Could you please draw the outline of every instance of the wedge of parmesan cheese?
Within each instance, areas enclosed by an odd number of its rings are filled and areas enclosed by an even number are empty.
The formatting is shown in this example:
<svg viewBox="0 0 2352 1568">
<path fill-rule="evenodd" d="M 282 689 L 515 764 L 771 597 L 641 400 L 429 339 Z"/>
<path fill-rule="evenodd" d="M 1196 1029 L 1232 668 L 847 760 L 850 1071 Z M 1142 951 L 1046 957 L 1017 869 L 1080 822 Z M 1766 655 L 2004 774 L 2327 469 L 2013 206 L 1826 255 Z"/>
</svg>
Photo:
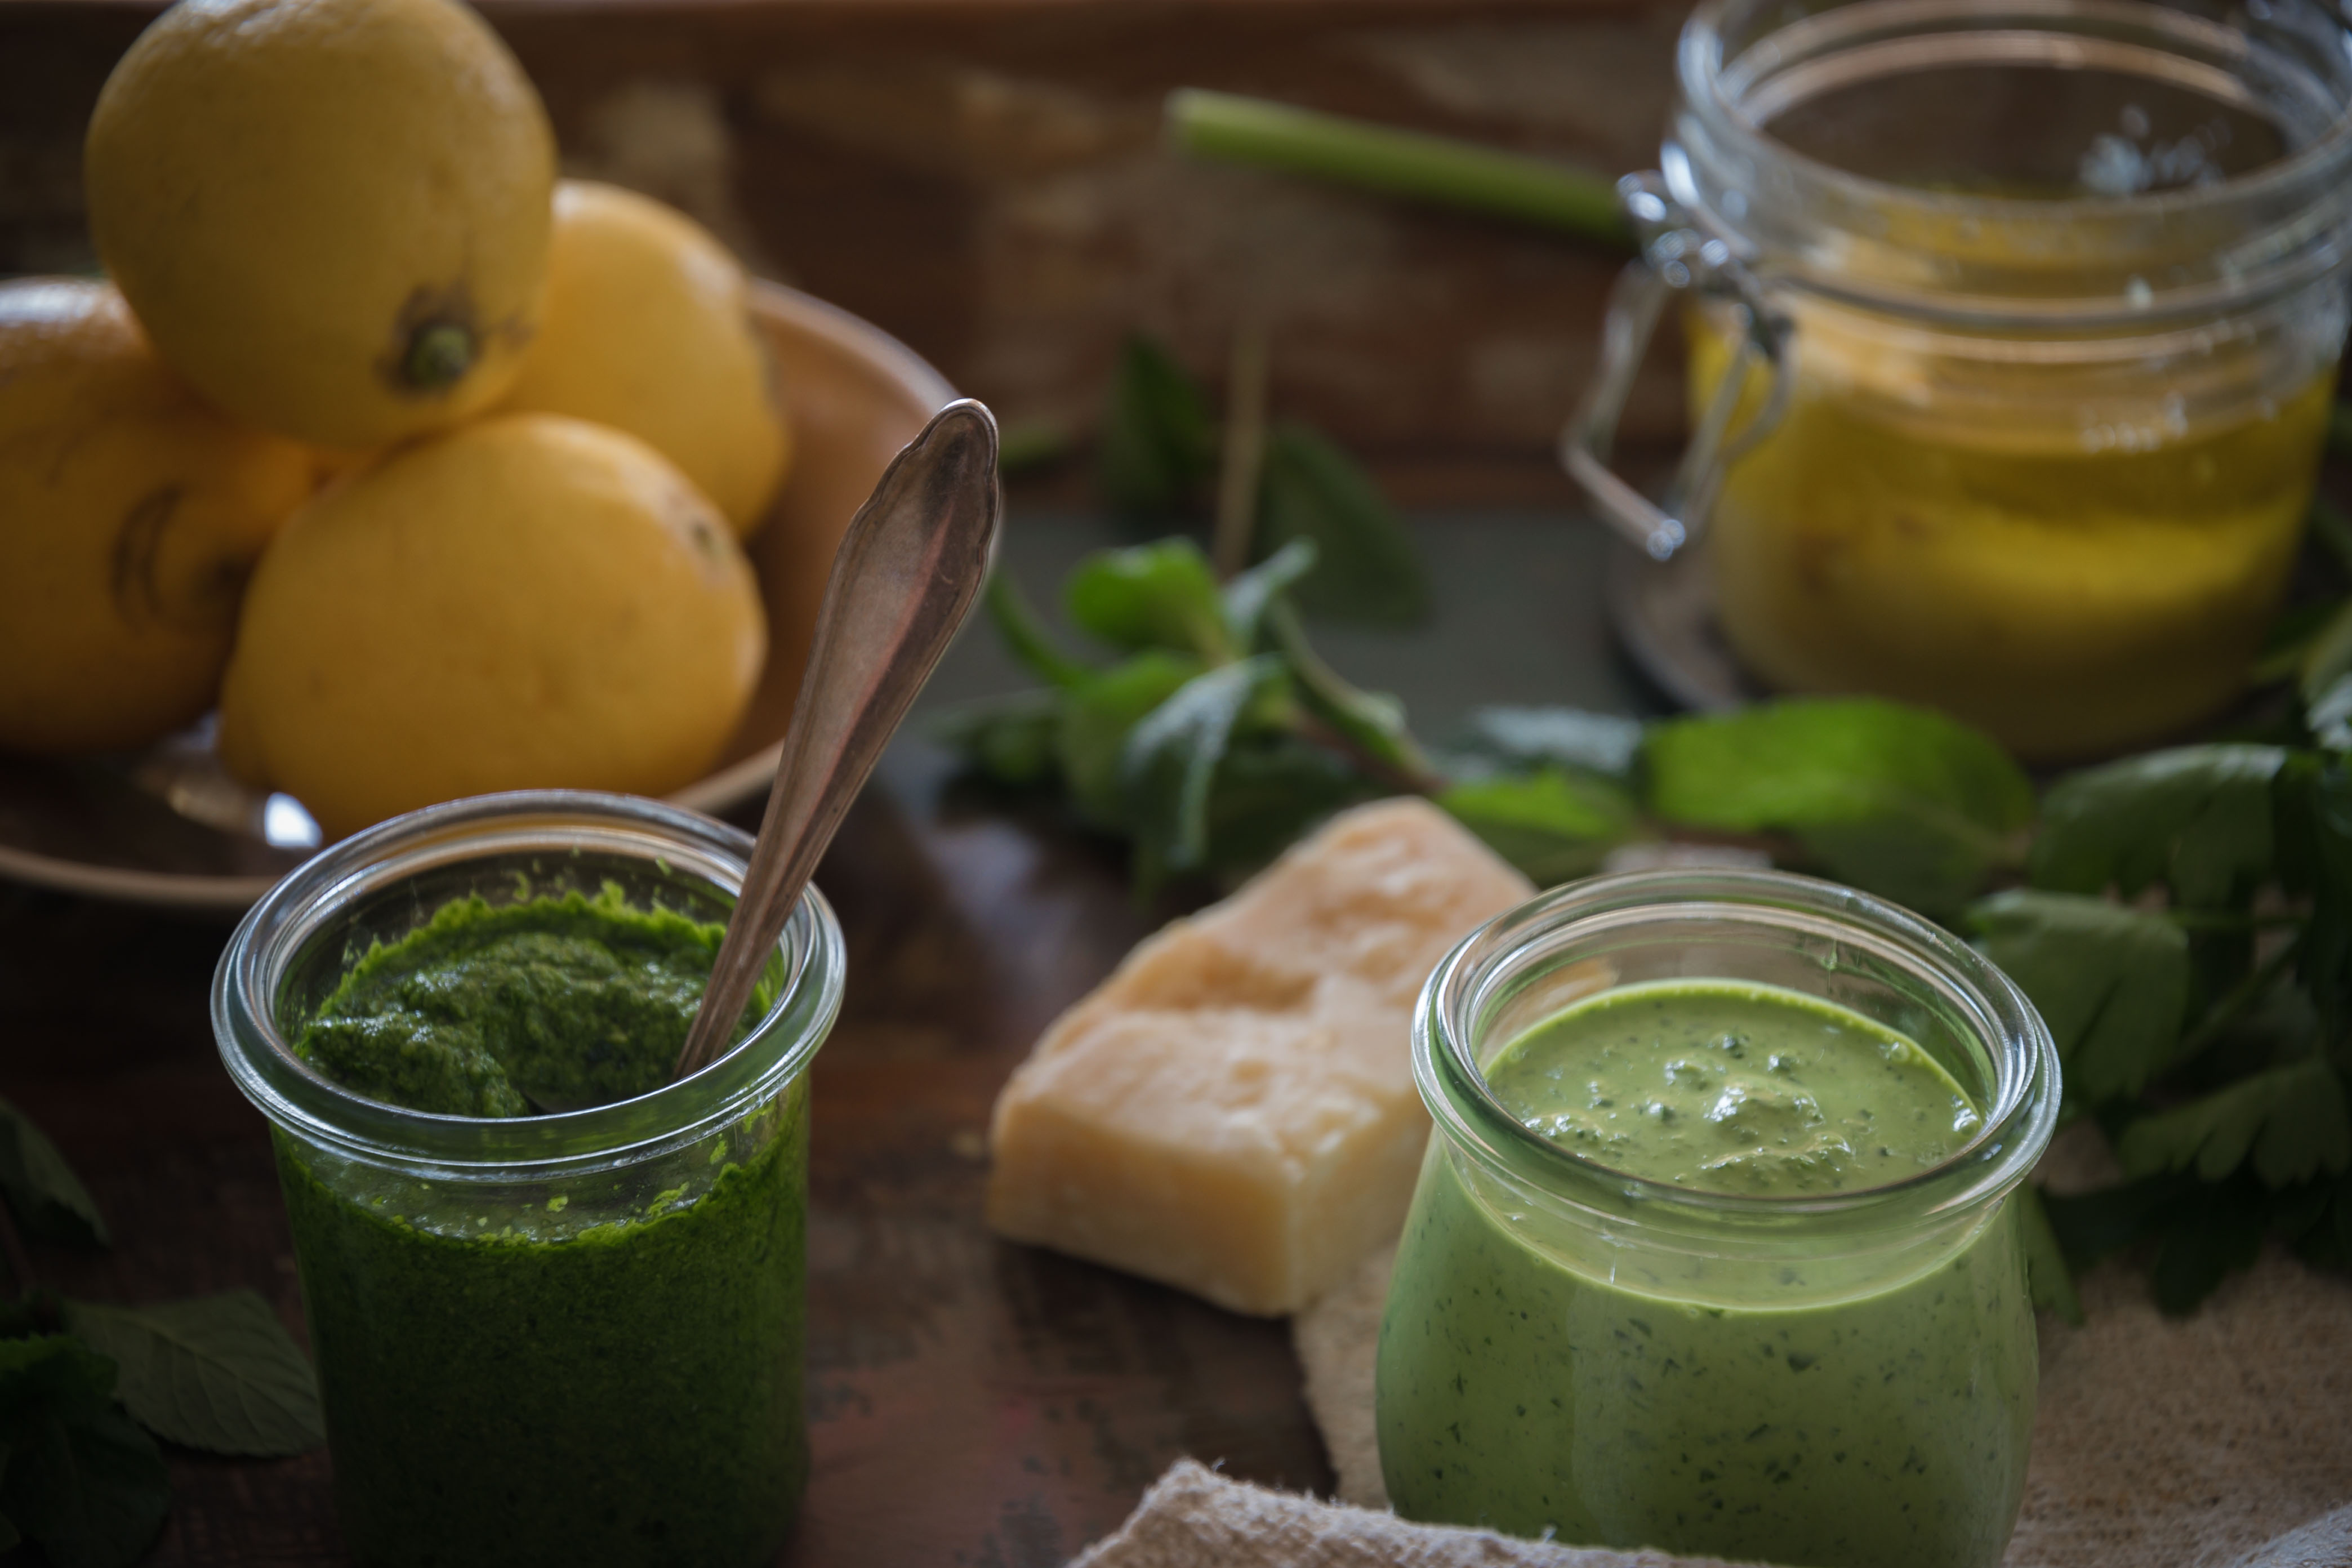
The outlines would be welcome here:
<svg viewBox="0 0 2352 1568">
<path fill-rule="evenodd" d="M 1416 798 L 1370 805 L 1339 816 L 1233 897 L 1143 942 L 1099 988 L 1058 1018 L 997 1099 L 987 1215 L 995 1231 L 1183 1288 L 1235 1311 L 1276 1316 L 1300 1308 L 1401 1229 L 1429 1127 L 1411 1074 L 1410 1016 L 1420 988 L 1444 952 L 1477 925 L 1530 897 L 1532 886 L 1444 812 Z"/>
</svg>

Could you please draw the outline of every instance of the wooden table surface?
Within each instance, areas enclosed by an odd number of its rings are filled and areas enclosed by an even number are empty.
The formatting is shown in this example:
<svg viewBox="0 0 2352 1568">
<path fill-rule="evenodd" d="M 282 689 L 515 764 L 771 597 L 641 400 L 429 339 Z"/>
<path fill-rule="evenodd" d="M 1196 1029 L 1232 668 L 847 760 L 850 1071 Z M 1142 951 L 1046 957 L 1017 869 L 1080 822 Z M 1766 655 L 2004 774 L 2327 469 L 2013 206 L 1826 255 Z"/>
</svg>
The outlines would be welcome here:
<svg viewBox="0 0 2352 1568">
<path fill-rule="evenodd" d="M 844 1014 L 816 1061 L 810 1232 L 810 1405 L 815 1469 L 788 1563 L 1055 1568 L 1124 1519 L 1143 1489 L 1180 1454 L 1221 1462 L 1230 1475 L 1327 1491 L 1332 1473 L 1303 1405 L 1286 1324 L 1238 1318 L 1170 1289 L 990 1237 L 981 1222 L 986 1120 L 995 1091 L 1053 1016 L 1099 979 L 1169 910 L 1139 910 L 1126 886 L 1118 847 L 1076 834 L 1050 816 L 957 787 L 947 757 L 912 735 L 896 746 L 818 872 L 847 933 L 850 980 Z M 35 1249 L 44 1281 L 77 1297 L 132 1301 L 251 1286 L 299 1333 L 300 1299 L 264 1126 L 218 1064 L 205 1003 L 226 926 L 0 884 L 0 1090 L 43 1124 L 90 1185 L 115 1233 L 110 1252 Z M 1438 624 L 1403 639 L 1328 638 L 1410 690 L 1442 734 L 1448 693 L 1488 696 L 1498 629 L 1528 695 L 1625 707 L 1640 697 L 1608 656 L 1598 614 L 1598 534 L 1554 518 L 1457 520 L 1437 558 Z M 316 1565 L 343 1561 L 324 1451 L 285 1461 L 236 1461 L 173 1451 L 172 1521 L 150 1561 L 159 1564 Z M 1006 558 L 1040 599 L 1079 550 L 1108 536 L 1091 519 L 1015 519 Z M 927 699 L 932 707 L 1013 679 L 986 635 L 967 636 Z"/>
</svg>

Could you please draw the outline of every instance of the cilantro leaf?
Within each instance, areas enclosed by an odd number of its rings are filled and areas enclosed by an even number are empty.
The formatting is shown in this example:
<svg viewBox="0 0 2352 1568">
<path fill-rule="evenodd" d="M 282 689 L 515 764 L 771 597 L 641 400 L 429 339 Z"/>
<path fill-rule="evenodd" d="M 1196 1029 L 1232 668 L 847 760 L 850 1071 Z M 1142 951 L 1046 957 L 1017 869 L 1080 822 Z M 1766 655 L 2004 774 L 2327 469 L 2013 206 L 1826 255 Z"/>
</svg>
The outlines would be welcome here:
<svg viewBox="0 0 2352 1568">
<path fill-rule="evenodd" d="M 2071 774 L 2048 792 L 2029 870 L 2035 886 L 2078 893 L 2097 893 L 2112 883 L 2128 899 L 2160 879 L 2185 907 L 2223 906 L 2248 893 L 2273 861 L 2272 784 L 2286 754 L 2280 747 L 2220 743 L 2154 752 Z"/>
<path fill-rule="evenodd" d="M 2273 1188 L 2305 1181 L 2323 1169 L 2336 1175 L 2352 1166 L 2352 1123 L 2340 1079 L 2325 1061 L 2314 1058 L 2252 1074 L 2190 1103 L 2132 1121 L 2119 1141 L 2118 1154 L 2126 1174 L 2137 1176 L 2194 1166 L 2201 1180 L 2217 1183 L 2236 1171 L 2251 1153 L 2254 1173 Z"/>
<path fill-rule="evenodd" d="M 2085 1318 L 2073 1276 L 2037 1187 L 2028 1183 L 2020 1185 L 2016 1193 L 2020 1223 L 2028 1266 L 2030 1289 L 2035 1307 L 2052 1311 L 2070 1324 L 2081 1327 Z"/>
<path fill-rule="evenodd" d="M 1218 426 L 1199 384 L 1161 346 L 1137 334 L 1124 342 L 1115 372 L 1099 443 L 1098 480 L 1112 510 L 1133 520 L 1165 521 L 1190 510 L 1200 489 L 1216 469 Z"/>
<path fill-rule="evenodd" d="M 0 1193 L 26 1233 L 43 1239 L 103 1246 L 110 1240 L 105 1222 L 93 1198 L 48 1138 L 20 1110 L 0 1099 Z"/>
<path fill-rule="evenodd" d="M 1612 848 L 1630 836 L 1637 816 L 1633 798 L 1620 784 L 1549 766 L 1529 776 L 1499 775 L 1456 784 L 1438 794 L 1434 801 L 1541 888 L 1592 873 Z"/>
<path fill-rule="evenodd" d="M 1369 626 L 1407 628 L 1425 623 L 1432 608 L 1426 572 L 1412 537 L 1368 474 L 1337 447 L 1303 426 L 1286 425 L 1272 429 L 1266 441 L 1260 479 L 1257 540 L 1270 552 L 1299 539 L 1317 546 L 1319 569 L 1295 591 L 1299 605 L 1312 615 Z"/>
<path fill-rule="evenodd" d="M 65 1305 L 65 1326 L 93 1348 L 115 1360 L 121 1371 L 116 1394 L 135 1418 L 157 1435 L 184 1446 L 226 1454 L 280 1456 L 303 1452 L 325 1441 L 316 1380 L 310 1363 L 269 1307 L 256 1292 L 242 1289 L 193 1300 L 126 1307 L 70 1301 Z"/>
<path fill-rule="evenodd" d="M 1129 734 L 1119 759 L 1119 781 L 1127 801 L 1127 820 L 1134 826 L 1139 860 L 1150 881 L 1159 869 L 1203 869 L 1209 862 L 1208 814 L 1211 786 L 1236 725 L 1260 694 L 1286 678 L 1283 663 L 1276 656 L 1260 655 L 1201 673 L 1141 719 Z"/>
<path fill-rule="evenodd" d="M 1119 830 L 1130 826 L 1127 798 L 1120 778 L 1120 759 L 1131 732 L 1139 722 L 1202 671 L 1200 659 L 1155 649 L 1141 653 L 1092 677 L 1064 697 L 1054 747 L 1072 798 L 1083 817 L 1099 828 Z"/>
<path fill-rule="evenodd" d="M 1780 831 L 1793 834 L 1836 877 L 1935 915 L 1955 910 L 2011 851 L 2011 839 L 2032 819 L 2032 785 L 2017 766 L 1990 738 L 1939 714 L 1874 700 L 1791 700 L 1730 712 L 1668 721 L 1650 727 L 1643 750 L 1653 813 L 1671 823 L 1738 832 Z"/>
<path fill-rule="evenodd" d="M 1979 901 L 1967 913 L 1979 947 L 2024 991 L 2050 1028 L 2061 1058 L 2068 1096 L 2089 1102 L 2135 1093 L 2171 1058 L 2180 1038 L 2189 991 L 2188 941 L 2179 925 L 2168 919 L 2077 895 L 2011 889 Z"/>
<path fill-rule="evenodd" d="M 1076 567 L 1065 586 L 1066 609 L 1073 623 L 1102 642 L 1123 650 L 1165 649 L 1192 655 L 1213 663 L 1230 658 L 1236 652 L 1227 630 L 1223 605 L 1208 562 L 1192 540 L 1178 537 L 1143 545 L 1096 552 Z"/>
<path fill-rule="evenodd" d="M 1631 778 L 1641 753 L 1645 726 L 1633 719 L 1571 709 L 1496 706 L 1475 710 L 1463 733 L 1446 752 L 1446 762 L 1458 773 L 1479 778 L 1498 771 L 1525 771 L 1554 766 L 1619 779 Z"/>
<path fill-rule="evenodd" d="M 116 1378 L 115 1363 L 69 1335 L 0 1341 L 0 1449 L 7 1458 L 0 1475 L 0 1513 L 45 1552 L 56 1568 L 130 1568 L 160 1530 L 169 1505 L 169 1477 L 153 1440 L 129 1418 L 110 1396 Z"/>
</svg>

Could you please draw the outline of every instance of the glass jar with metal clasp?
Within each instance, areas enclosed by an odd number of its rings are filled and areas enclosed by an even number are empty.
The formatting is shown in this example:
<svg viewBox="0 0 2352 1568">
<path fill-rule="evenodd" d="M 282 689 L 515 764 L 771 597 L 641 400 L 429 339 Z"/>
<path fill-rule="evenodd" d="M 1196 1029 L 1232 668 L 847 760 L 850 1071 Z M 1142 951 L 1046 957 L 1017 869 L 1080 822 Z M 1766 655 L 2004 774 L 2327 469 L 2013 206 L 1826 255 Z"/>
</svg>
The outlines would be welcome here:
<svg viewBox="0 0 2352 1568">
<path fill-rule="evenodd" d="M 1678 100 L 1658 173 L 1628 177 L 1619 190 L 1644 243 L 1611 302 L 1599 371 L 1563 438 L 1563 458 L 1602 517 L 1655 562 L 1700 563 L 1720 631 L 1747 673 L 1782 691 L 1874 693 L 1945 708 L 2035 760 L 2095 754 L 2156 739 L 2211 713 L 2236 697 L 2286 583 L 2310 503 L 2347 324 L 2347 259 L 2352 259 L 2352 51 L 2341 16 L 2307 0 L 2210 5 L 2153 0 L 1853 0 L 1828 5 L 1710 0 L 1691 17 L 1678 47 Z M 1609 468 L 1615 418 L 1668 302 L 1684 305 L 1694 431 L 1664 500 L 1651 500 Z"/>
</svg>

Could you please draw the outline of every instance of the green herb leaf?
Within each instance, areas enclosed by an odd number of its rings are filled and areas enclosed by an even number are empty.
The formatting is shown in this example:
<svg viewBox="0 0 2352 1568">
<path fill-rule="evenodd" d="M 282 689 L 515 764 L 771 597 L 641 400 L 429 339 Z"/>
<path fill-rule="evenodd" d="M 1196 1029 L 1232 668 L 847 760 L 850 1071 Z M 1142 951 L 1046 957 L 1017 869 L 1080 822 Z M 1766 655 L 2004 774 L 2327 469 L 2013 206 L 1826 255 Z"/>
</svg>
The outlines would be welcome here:
<svg viewBox="0 0 2352 1568">
<path fill-rule="evenodd" d="M 1285 679 L 1284 664 L 1276 656 L 1260 655 L 1198 675 L 1134 726 L 1120 757 L 1120 780 L 1128 803 L 1128 819 L 1135 826 L 1139 863 L 1150 869 L 1189 870 L 1205 868 L 1209 859 L 1208 813 L 1211 786 L 1236 725 L 1269 684 Z"/>
<path fill-rule="evenodd" d="M 2323 750 L 2338 752 L 2352 751 L 2352 671 L 2339 675 L 2305 701 L 2305 722 L 2315 744 Z"/>
<path fill-rule="evenodd" d="M 1730 712 L 1653 724 L 1643 750 L 1651 779 L 1651 811 L 1670 823 L 1738 832 L 1782 831 L 1794 834 L 1832 875 L 1933 915 L 1953 911 L 2010 852 L 2010 840 L 2032 818 L 2032 786 L 2014 763 L 1990 739 L 1939 714 L 1874 700 L 1792 700 Z"/>
<path fill-rule="evenodd" d="M 1472 713 L 1463 735 L 1446 751 L 1446 762 L 1456 773 L 1475 778 L 1497 772 L 1518 772 L 1555 766 L 1612 778 L 1631 779 L 1640 755 L 1645 727 L 1637 720 L 1570 709 L 1495 706 Z"/>
<path fill-rule="evenodd" d="M 1262 562 L 1234 576 L 1222 590 L 1222 602 L 1231 638 L 1237 649 L 1255 650 L 1265 617 L 1280 595 L 1311 572 L 1317 562 L 1317 547 L 1312 540 L 1293 540 Z"/>
<path fill-rule="evenodd" d="M 2179 904 L 2195 908 L 2222 907 L 2242 897 L 2268 871 L 2273 860 L 2272 784 L 2286 754 L 2277 747 L 2224 744 L 2168 750 L 2129 758 L 2067 776 L 2048 793 L 2029 867 L 2036 886 L 2079 893 L 2096 893 L 2112 883 L 2128 899 L 2158 879 L 2167 881 Z"/>
<path fill-rule="evenodd" d="M 2273 801 L 2279 880 L 2290 893 L 2312 893 L 2312 915 L 2296 950 L 2296 973 L 2320 1013 L 2325 1035 L 2340 1039 L 2352 1026 L 2352 767 L 2340 761 L 2299 752 L 2289 757 L 2273 780 Z"/>
<path fill-rule="evenodd" d="M 1001 784 L 1021 788 L 1047 783 L 1055 772 L 1061 723 L 1061 701 L 1053 690 L 1031 690 L 965 704 L 933 718 L 928 729 L 934 739 L 960 754 L 971 767 Z"/>
<path fill-rule="evenodd" d="M 2192 1177 L 2168 1174 L 2077 1194 L 2059 1194 L 2041 1190 L 2038 1199 L 2066 1261 L 2076 1273 L 2086 1270 L 2106 1257 L 2155 1237 L 2200 1185 Z"/>
<path fill-rule="evenodd" d="M 1967 911 L 1980 949 L 2023 989 L 2051 1030 L 2062 1061 L 2069 1098 L 2091 1103 L 2136 1092 L 2171 1059 L 2180 1037 L 2189 989 L 2189 942 L 2175 921 L 2083 896 L 2015 889 L 1982 900 Z"/>
<path fill-rule="evenodd" d="M 1208 806 L 1208 868 L 1223 876 L 1236 876 L 1258 869 L 1334 811 L 1385 794 L 1340 758 L 1290 733 L 1276 732 L 1234 734 L 1216 769 Z"/>
<path fill-rule="evenodd" d="M 131 1307 L 69 1301 L 65 1305 L 65 1326 L 120 1366 L 117 1395 L 139 1422 L 169 1441 L 212 1452 L 270 1457 L 301 1453 L 325 1441 L 317 1385 L 310 1364 L 267 1303 L 252 1290 L 241 1289 L 203 1298 Z"/>
<path fill-rule="evenodd" d="M 1115 512 L 1135 521 L 1164 522 L 1190 510 L 1202 486 L 1215 471 L 1218 445 L 1217 425 L 1199 384 L 1161 346 L 1138 334 L 1124 342 L 1114 375 L 1099 444 L 1098 479 L 1106 500 Z"/>
<path fill-rule="evenodd" d="M 1131 829 L 1119 763 L 1134 726 L 1202 671 L 1200 659 L 1155 649 L 1141 653 L 1090 678 L 1065 697 L 1055 736 L 1055 751 L 1067 787 L 1082 816 L 1097 827 L 1118 832 Z"/>
<path fill-rule="evenodd" d="M 1638 816 L 1632 795 L 1621 786 L 1590 775 L 1550 766 L 1531 775 L 1498 775 L 1454 785 L 1439 794 L 1434 801 L 1541 888 L 1592 873 L 1612 848 L 1630 836 Z"/>
<path fill-rule="evenodd" d="M 1337 447 L 1303 426 L 1282 425 L 1269 432 L 1261 473 L 1257 540 L 1270 552 L 1297 540 L 1310 540 L 1318 548 L 1318 567 L 1311 578 L 1299 584 L 1294 595 L 1302 608 L 1314 615 L 1360 625 L 1402 628 L 1424 624 L 1432 608 L 1426 572 L 1412 536 L 1368 474 Z"/>
<path fill-rule="evenodd" d="M 1407 727 L 1403 707 L 1393 696 L 1362 690 L 1345 680 L 1312 648 L 1295 612 L 1286 604 L 1276 604 L 1267 617 L 1276 646 L 1289 665 L 1301 708 L 1373 768 L 1386 774 L 1384 782 L 1393 789 L 1420 790 L 1438 782 Z"/>
<path fill-rule="evenodd" d="M 1213 663 L 1224 662 L 1236 653 L 1227 631 L 1223 604 L 1206 559 L 1192 541 L 1179 537 L 1126 549 L 1095 552 L 1075 569 L 1065 587 L 1066 609 L 1074 624 L 1108 646 L 1131 651 L 1159 648 L 1191 654 Z"/>
<path fill-rule="evenodd" d="M 2241 1179 L 2218 1185 L 2199 1184 L 2190 1189 L 2177 1210 L 2167 1216 L 2150 1279 L 2159 1310 L 2172 1316 L 2190 1314 L 2230 1274 L 2251 1268 L 2259 1256 L 2271 1217 L 2262 1187 Z"/>
<path fill-rule="evenodd" d="M 1000 568 L 991 573 L 985 592 L 985 602 L 992 619 L 1011 653 L 1031 672 L 1056 688 L 1075 689 L 1095 673 L 1093 668 L 1063 653 L 1009 574 Z"/>
<path fill-rule="evenodd" d="M 5 1199 L 26 1234 L 46 1240 L 103 1246 L 110 1240 L 103 1218 L 93 1198 L 48 1138 L 18 1109 L 0 1099 L 0 1197 Z"/>
<path fill-rule="evenodd" d="M 2118 1154 L 2126 1174 L 2138 1176 L 2191 1166 L 2209 1184 L 2225 1179 L 2252 1154 L 2254 1172 L 2266 1185 L 2275 1188 L 2307 1180 L 2322 1170 L 2338 1175 L 2352 1165 L 2352 1123 L 2340 1079 L 2325 1061 L 2314 1058 L 2253 1074 L 2189 1104 L 2131 1122 L 2119 1141 Z"/>
<path fill-rule="evenodd" d="M 2080 1326 L 2084 1322 L 2084 1314 L 2072 1274 L 2037 1187 L 2027 1182 L 2017 1189 L 2020 1220 L 2029 1271 L 2030 1289 L 2035 1307 L 2050 1310 L 2070 1324 Z"/>
<path fill-rule="evenodd" d="M 45 1552 L 56 1568 L 130 1568 L 160 1530 L 169 1506 L 169 1477 L 153 1440 L 110 1397 L 117 1373 L 113 1363 L 69 1335 L 0 1341 L 0 1449 L 8 1457 L 0 1476 L 0 1512 Z"/>
</svg>

